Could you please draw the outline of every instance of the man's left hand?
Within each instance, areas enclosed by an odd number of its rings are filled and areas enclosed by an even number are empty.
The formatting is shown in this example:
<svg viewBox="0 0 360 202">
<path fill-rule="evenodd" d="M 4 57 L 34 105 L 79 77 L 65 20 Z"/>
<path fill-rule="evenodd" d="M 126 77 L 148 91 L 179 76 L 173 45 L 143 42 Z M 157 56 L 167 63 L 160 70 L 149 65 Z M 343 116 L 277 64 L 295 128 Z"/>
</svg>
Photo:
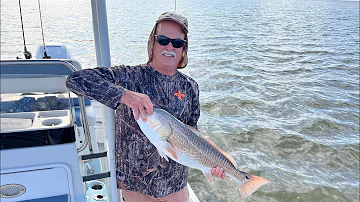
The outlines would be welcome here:
<svg viewBox="0 0 360 202">
<path fill-rule="evenodd" d="M 213 167 L 211 171 L 212 175 L 216 176 L 222 179 L 224 179 L 226 176 L 226 174 L 223 169 L 218 166 L 214 168 Z"/>
</svg>

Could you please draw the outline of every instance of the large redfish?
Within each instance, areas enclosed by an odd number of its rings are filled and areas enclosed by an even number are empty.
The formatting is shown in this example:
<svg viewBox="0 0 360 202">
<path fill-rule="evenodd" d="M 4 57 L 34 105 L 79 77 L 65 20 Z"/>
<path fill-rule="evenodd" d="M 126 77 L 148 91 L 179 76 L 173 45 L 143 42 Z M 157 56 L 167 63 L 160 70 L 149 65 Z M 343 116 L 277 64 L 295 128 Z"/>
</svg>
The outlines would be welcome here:
<svg viewBox="0 0 360 202">
<path fill-rule="evenodd" d="M 238 170 L 235 162 L 233 158 L 218 147 L 210 140 L 204 139 L 198 135 L 196 129 L 190 127 L 185 125 L 169 113 L 161 109 L 153 108 L 153 115 L 147 115 L 147 120 L 145 123 L 140 117 L 137 121 L 141 129 L 146 136 L 157 149 L 160 156 L 168 160 L 168 157 L 181 164 L 189 167 L 201 170 L 211 184 L 213 181 L 211 169 L 217 166 L 221 167 L 226 173 L 229 176 L 239 184 L 239 189 L 241 196 L 244 200 L 247 198 L 260 187 L 265 184 L 269 183 L 269 181 L 263 178 Z"/>
</svg>

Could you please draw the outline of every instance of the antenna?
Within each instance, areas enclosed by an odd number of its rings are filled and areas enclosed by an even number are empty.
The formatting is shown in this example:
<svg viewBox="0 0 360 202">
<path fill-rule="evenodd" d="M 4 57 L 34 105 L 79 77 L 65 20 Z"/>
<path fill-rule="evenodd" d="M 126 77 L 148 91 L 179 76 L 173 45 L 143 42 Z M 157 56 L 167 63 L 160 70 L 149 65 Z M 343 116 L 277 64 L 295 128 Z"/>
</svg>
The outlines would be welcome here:
<svg viewBox="0 0 360 202">
<path fill-rule="evenodd" d="M 176 0 L 175 1 L 175 7 L 174 14 L 176 11 Z"/>
<path fill-rule="evenodd" d="M 43 59 L 50 59 L 51 57 L 47 55 L 45 43 L 44 36 L 43 27 L 42 20 L 41 11 L 40 4 L 40 0 L 38 0 L 39 9 L 40 19 L 41 25 L 42 35 L 43 45 L 44 51 L 44 55 Z"/>
<path fill-rule="evenodd" d="M 20 14 L 21 20 L 22 32 L 23 36 L 24 48 L 24 55 L 26 59 L 30 59 L 32 58 L 32 54 L 27 50 L 26 45 L 24 31 L 23 22 L 22 15 L 21 4 L 20 0 L 19 1 Z M 20 59 L 18 56 L 17 59 Z"/>
</svg>

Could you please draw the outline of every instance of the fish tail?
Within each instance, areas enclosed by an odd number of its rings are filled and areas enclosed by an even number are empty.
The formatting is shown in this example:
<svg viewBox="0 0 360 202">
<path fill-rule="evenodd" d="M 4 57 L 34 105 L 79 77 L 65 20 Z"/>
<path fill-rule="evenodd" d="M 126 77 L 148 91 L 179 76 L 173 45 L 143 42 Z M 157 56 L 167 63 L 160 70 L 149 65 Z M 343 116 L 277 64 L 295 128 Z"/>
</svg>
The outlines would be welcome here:
<svg viewBox="0 0 360 202">
<path fill-rule="evenodd" d="M 264 178 L 263 178 L 253 175 L 250 174 L 248 175 L 250 179 L 245 183 L 244 184 L 240 184 L 239 187 L 240 194 L 243 200 L 247 199 L 250 195 L 254 193 L 257 189 L 264 185 L 271 182 Z"/>
</svg>

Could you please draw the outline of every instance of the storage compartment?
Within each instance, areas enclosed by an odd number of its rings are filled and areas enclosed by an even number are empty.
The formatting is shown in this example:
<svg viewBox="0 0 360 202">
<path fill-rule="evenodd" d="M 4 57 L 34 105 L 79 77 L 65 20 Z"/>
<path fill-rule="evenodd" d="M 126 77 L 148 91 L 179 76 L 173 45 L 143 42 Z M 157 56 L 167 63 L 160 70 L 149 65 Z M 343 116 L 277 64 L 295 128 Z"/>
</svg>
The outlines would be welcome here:
<svg viewBox="0 0 360 202">
<path fill-rule="evenodd" d="M 2 118 L 1 116 L 0 121 L 1 119 L 1 125 L 0 123 L 1 130 L 15 130 L 31 128 L 32 126 L 32 121 L 31 119 L 13 118 Z"/>
<path fill-rule="evenodd" d="M 61 119 L 53 118 L 51 119 L 47 119 L 41 122 L 43 123 L 40 123 L 44 126 L 54 126 L 58 125 L 62 123 L 62 120 Z"/>
<path fill-rule="evenodd" d="M 29 200 L 32 201 L 51 201 L 68 202 L 69 198 L 73 198 L 73 188 L 71 178 L 71 171 L 66 165 L 58 164 L 53 165 L 48 165 L 48 167 L 30 168 L 27 170 L 17 170 L 17 169 L 5 171 L 1 172 L 1 195 L 7 197 L 2 197 L 1 200 L 2 202 L 25 201 Z M 19 190 L 14 190 L 15 187 Z"/>
<path fill-rule="evenodd" d="M 19 113 L 8 113 L 2 114 L 1 113 L 0 118 L 9 118 L 26 119 L 31 119 L 33 121 L 36 115 L 36 113 L 34 112 L 23 112 Z"/>
<path fill-rule="evenodd" d="M 52 128 L 59 128 L 71 126 L 71 118 L 69 110 L 55 110 L 51 111 L 29 112 L 12 113 L 0 114 L 1 124 L 1 133 L 15 132 L 37 130 Z"/>
<path fill-rule="evenodd" d="M 63 110 L 59 111 L 61 110 L 57 111 L 43 111 L 39 112 L 38 117 L 38 118 L 42 118 L 57 117 L 61 117 L 68 116 L 68 111 Z"/>
<path fill-rule="evenodd" d="M 38 112 L 36 117 L 34 121 L 33 128 L 39 129 L 44 128 L 58 128 L 67 127 L 71 125 L 71 121 L 70 112 L 69 110 L 56 110 L 52 111 L 44 111 Z"/>
<path fill-rule="evenodd" d="M 15 113 L 1 114 L 0 117 L 1 122 L 0 129 L 1 127 L 1 132 L 6 131 L 18 130 L 22 130 L 27 129 L 32 127 L 36 114 L 32 112 L 24 112 L 22 113 Z"/>
</svg>

